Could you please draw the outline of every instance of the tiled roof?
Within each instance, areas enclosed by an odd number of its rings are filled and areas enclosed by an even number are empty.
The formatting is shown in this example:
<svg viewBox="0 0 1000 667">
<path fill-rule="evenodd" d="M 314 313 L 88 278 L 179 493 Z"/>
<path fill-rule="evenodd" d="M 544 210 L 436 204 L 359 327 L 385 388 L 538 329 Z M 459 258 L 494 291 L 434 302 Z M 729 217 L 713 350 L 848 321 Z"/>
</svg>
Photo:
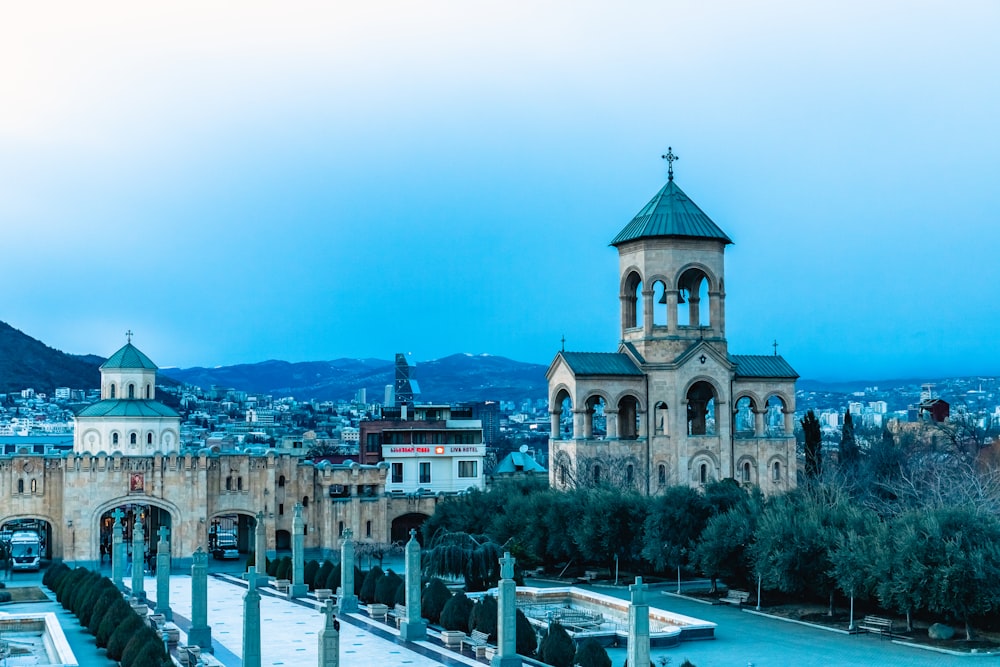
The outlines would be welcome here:
<svg viewBox="0 0 1000 667">
<path fill-rule="evenodd" d="M 78 417 L 179 417 L 178 413 L 169 407 L 155 400 L 103 400 L 83 408 L 77 415 Z"/>
<path fill-rule="evenodd" d="M 799 378 L 798 374 L 781 356 L 769 355 L 729 355 L 730 360 L 736 364 L 736 377 L 753 378 Z"/>
<path fill-rule="evenodd" d="M 610 245 L 616 246 L 622 243 L 640 238 L 661 237 L 683 237 L 717 239 L 727 244 L 733 243 L 731 239 L 679 188 L 673 180 L 669 180 L 666 184 L 614 239 Z"/>
<path fill-rule="evenodd" d="M 105 363 L 101 365 L 100 369 L 142 369 L 157 370 L 156 365 L 143 353 L 130 343 L 128 343 L 112 355 Z"/>
<path fill-rule="evenodd" d="M 642 372 L 626 354 L 618 353 L 569 352 L 560 352 L 561 355 L 575 375 L 581 376 L 594 375 L 622 375 L 643 376 Z"/>
</svg>

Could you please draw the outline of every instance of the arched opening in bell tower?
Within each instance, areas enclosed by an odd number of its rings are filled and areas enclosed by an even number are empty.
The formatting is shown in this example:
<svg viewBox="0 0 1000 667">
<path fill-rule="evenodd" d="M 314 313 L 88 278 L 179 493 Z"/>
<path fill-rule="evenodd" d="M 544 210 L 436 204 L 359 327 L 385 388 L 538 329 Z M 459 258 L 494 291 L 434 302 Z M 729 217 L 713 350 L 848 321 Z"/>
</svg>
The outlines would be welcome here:
<svg viewBox="0 0 1000 667">
<path fill-rule="evenodd" d="M 653 326 L 668 326 L 668 307 L 666 285 L 662 280 L 658 280 L 653 283 Z"/>
<path fill-rule="evenodd" d="M 643 313 L 643 309 L 639 307 L 642 297 L 642 278 L 637 271 L 632 271 L 627 276 L 624 282 L 621 298 L 622 302 L 622 319 L 623 329 L 630 329 L 642 327 L 643 323 L 642 317 Z"/>
<path fill-rule="evenodd" d="M 715 407 L 717 396 L 714 388 L 709 382 L 702 380 L 694 383 L 687 392 L 687 411 L 688 435 L 716 435 Z"/>
<path fill-rule="evenodd" d="M 752 437 L 755 433 L 755 419 L 756 407 L 752 398 L 748 396 L 744 396 L 736 401 L 734 420 L 734 432 L 737 437 Z"/>
<path fill-rule="evenodd" d="M 638 400 L 633 396 L 625 396 L 620 399 L 617 407 L 618 411 L 617 419 L 618 427 L 618 438 L 636 440 L 640 435 L 639 404 Z"/>
<path fill-rule="evenodd" d="M 676 322 L 679 327 L 712 327 L 709 291 L 709 278 L 705 272 L 699 268 L 693 267 L 683 272 L 678 281 L 678 292 Z"/>
</svg>

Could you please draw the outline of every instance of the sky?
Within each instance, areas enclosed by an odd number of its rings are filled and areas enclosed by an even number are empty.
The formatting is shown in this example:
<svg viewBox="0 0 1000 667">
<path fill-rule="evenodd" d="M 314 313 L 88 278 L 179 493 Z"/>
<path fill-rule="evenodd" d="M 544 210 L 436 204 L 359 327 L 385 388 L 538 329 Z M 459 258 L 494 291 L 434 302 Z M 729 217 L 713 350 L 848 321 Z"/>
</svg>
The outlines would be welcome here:
<svg viewBox="0 0 1000 667">
<path fill-rule="evenodd" d="M 59 350 L 108 356 L 125 342 L 124 332 L 160 366 L 216 366 L 276 359 L 299 361 L 412 353 L 417 362 L 461 352 L 488 353 L 547 365 L 566 337 L 566 350 L 615 352 L 620 335 L 617 253 L 608 243 L 665 182 L 667 146 L 681 158 L 674 166 L 676 183 L 736 242 L 726 251 L 726 325 L 731 353 L 781 353 L 804 378 L 831 380 L 1000 374 L 995 332 L 1000 324 L 1000 187 L 999 2 L 977 1 L 572 2 L 432 1 L 422 2 L 21 3 L 4 8 L 0 39 L 0 319 Z"/>
</svg>

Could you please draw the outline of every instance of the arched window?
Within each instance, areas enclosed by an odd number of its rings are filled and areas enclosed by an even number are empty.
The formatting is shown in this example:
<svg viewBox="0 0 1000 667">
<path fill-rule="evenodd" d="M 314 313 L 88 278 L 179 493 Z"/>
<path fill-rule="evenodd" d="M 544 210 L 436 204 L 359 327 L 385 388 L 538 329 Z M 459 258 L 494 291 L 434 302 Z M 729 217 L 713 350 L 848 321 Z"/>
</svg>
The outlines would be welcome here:
<svg viewBox="0 0 1000 667">
<path fill-rule="evenodd" d="M 661 486 L 666 484 L 666 468 L 664 464 L 660 464 L 658 467 L 658 482 Z"/>
<path fill-rule="evenodd" d="M 116 387 L 115 383 L 110 385 L 109 394 L 109 398 L 114 399 L 116 398 Z"/>
<path fill-rule="evenodd" d="M 366 537 L 371 539 L 372 535 L 372 522 L 373 521 L 370 520 L 366 521 Z"/>
<path fill-rule="evenodd" d="M 227 476 L 225 482 L 225 488 L 228 492 L 232 490 L 232 478 L 231 476 Z"/>
<path fill-rule="evenodd" d="M 133 432 L 133 433 L 130 434 L 130 445 L 136 445 L 137 443 L 137 434 Z"/>
<path fill-rule="evenodd" d="M 749 396 L 744 396 L 737 400 L 735 408 L 734 423 L 735 434 L 739 437 L 752 437 L 755 433 L 755 406 L 753 400 Z"/>
<path fill-rule="evenodd" d="M 742 481 L 749 483 L 751 480 L 751 466 L 749 462 L 744 462 L 742 468 Z"/>
<path fill-rule="evenodd" d="M 30 483 L 30 490 L 32 494 L 36 493 L 37 491 L 37 481 L 36 479 L 32 479 Z"/>
<path fill-rule="evenodd" d="M 601 469 L 599 465 L 595 465 L 593 468 L 593 481 L 595 485 L 600 484 L 601 478 Z"/>
<path fill-rule="evenodd" d="M 773 481 L 777 482 L 781 482 L 781 466 L 780 462 L 774 462 L 773 467 Z"/>
<path fill-rule="evenodd" d="M 279 515 L 283 515 L 284 513 L 284 507 L 283 503 L 279 503 L 278 508 L 279 511 L 278 512 Z"/>
<path fill-rule="evenodd" d="M 304 508 L 308 507 L 309 499 L 307 495 L 303 497 L 303 499 L 302 504 Z"/>
<path fill-rule="evenodd" d="M 280 475 L 278 481 L 278 487 L 282 489 L 285 485 L 286 481 L 284 475 Z"/>
<path fill-rule="evenodd" d="M 710 317 L 709 292 L 709 278 L 700 268 L 689 268 L 678 278 L 678 292 L 676 320 L 678 326 L 687 327 L 713 326 Z"/>
<path fill-rule="evenodd" d="M 148 432 L 147 434 L 146 443 L 148 445 L 152 445 L 153 443 L 153 436 L 152 432 Z"/>
<path fill-rule="evenodd" d="M 19 479 L 17 483 L 17 493 L 22 494 L 24 493 L 24 481 L 23 479 Z"/>
<path fill-rule="evenodd" d="M 695 382 L 687 392 L 687 409 L 688 435 L 716 435 L 715 410 L 716 396 L 714 386 L 704 380 Z"/>
<path fill-rule="evenodd" d="M 147 400 L 151 398 L 151 387 L 148 383 L 145 387 L 145 399 L 148 399 Z"/>
<path fill-rule="evenodd" d="M 338 536 L 343 536 L 345 527 L 343 521 L 339 521 L 338 524 Z"/>
<path fill-rule="evenodd" d="M 642 279 L 638 273 L 634 271 L 629 274 L 624 283 L 622 295 L 622 319 L 623 329 L 630 329 L 642 326 L 642 308 L 638 305 L 642 296 Z"/>
<path fill-rule="evenodd" d="M 238 476 L 240 477 L 237 477 L 237 490 L 242 491 L 243 489 L 243 480 L 242 476 Z"/>
<path fill-rule="evenodd" d="M 128 398 L 130 399 L 134 399 L 135 397 L 135 385 L 131 383 L 128 386 Z"/>
<path fill-rule="evenodd" d="M 654 406 L 654 429 L 656 434 L 668 434 L 667 405 L 665 402 L 661 401 Z"/>
<path fill-rule="evenodd" d="M 567 469 L 565 464 L 560 464 L 559 469 L 559 473 L 560 485 L 565 485 L 567 481 Z"/>
<path fill-rule="evenodd" d="M 112 434 L 112 444 L 114 445 L 118 445 L 119 443 L 119 434 L 116 432 Z"/>
<path fill-rule="evenodd" d="M 634 479 L 634 467 L 631 463 L 626 466 L 626 484 L 629 488 L 633 485 Z"/>
<path fill-rule="evenodd" d="M 699 467 L 699 482 L 704 485 L 707 481 L 708 475 L 708 471 L 707 464 L 702 463 Z"/>
</svg>

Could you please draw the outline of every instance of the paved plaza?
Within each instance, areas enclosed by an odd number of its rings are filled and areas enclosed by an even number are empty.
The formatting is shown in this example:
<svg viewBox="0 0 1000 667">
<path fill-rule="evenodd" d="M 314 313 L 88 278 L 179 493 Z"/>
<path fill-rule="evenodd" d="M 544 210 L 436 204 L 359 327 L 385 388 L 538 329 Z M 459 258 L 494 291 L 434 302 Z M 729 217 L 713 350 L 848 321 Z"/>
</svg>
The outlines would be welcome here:
<svg viewBox="0 0 1000 667">
<path fill-rule="evenodd" d="M 888 667 L 939 667 L 943 665 L 994 663 L 1000 658 L 981 656 L 959 657 L 903 646 L 868 635 L 850 636 L 751 614 L 728 606 L 711 606 L 662 592 L 673 587 L 651 588 L 651 605 L 717 623 L 716 640 L 687 642 L 668 649 L 653 649 L 651 656 L 657 666 L 661 657 L 668 657 L 674 667 L 687 658 L 699 667 L 801 667 L 824 667 L 844 665 L 884 665 Z M 341 664 L 389 667 L 397 665 L 462 667 L 486 664 L 441 648 L 435 641 L 436 632 L 429 630 L 429 641 L 406 644 L 400 641 L 396 629 L 369 619 L 362 613 L 341 618 Z M 315 667 L 317 663 L 317 635 L 324 622 L 318 604 L 311 597 L 294 603 L 279 596 L 271 589 L 264 587 L 261 602 L 263 666 Z M 209 621 L 215 646 L 215 656 L 225 667 L 241 667 L 243 598 L 247 585 L 233 575 L 216 573 L 208 577 Z M 114 665 L 96 648 L 92 637 L 79 627 L 74 617 L 53 601 L 3 605 L 0 610 L 7 613 L 56 612 L 81 666 L 110 667 Z M 187 575 L 173 575 L 170 588 L 171 606 L 183 635 L 191 612 L 191 578 Z M 8 585 L 40 585 L 40 573 L 17 573 Z M 599 592 L 627 599 L 628 587 L 600 586 Z M 625 663 L 624 649 L 609 650 L 616 667 Z M 155 600 L 155 578 L 145 579 L 146 595 Z"/>
</svg>

